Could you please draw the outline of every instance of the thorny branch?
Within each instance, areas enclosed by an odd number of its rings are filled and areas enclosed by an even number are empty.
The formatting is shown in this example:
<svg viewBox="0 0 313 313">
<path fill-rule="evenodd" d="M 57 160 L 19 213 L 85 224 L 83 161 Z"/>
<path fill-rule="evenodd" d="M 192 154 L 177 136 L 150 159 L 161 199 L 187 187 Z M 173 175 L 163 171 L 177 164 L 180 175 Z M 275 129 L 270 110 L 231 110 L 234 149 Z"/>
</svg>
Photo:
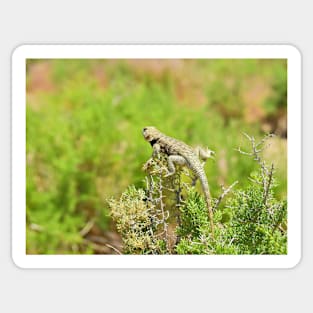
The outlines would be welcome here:
<svg viewBox="0 0 313 313">
<path fill-rule="evenodd" d="M 239 153 L 253 157 L 256 162 L 260 165 L 261 169 L 261 175 L 262 179 L 261 182 L 256 181 L 251 178 L 249 179 L 252 181 L 256 183 L 261 183 L 263 187 L 264 196 L 263 197 L 263 202 L 266 207 L 267 207 L 267 201 L 270 188 L 272 183 L 274 170 L 274 166 L 275 165 L 271 164 L 270 168 L 267 167 L 265 162 L 261 158 L 260 153 L 270 145 L 268 143 L 265 147 L 265 142 L 270 138 L 274 137 L 276 135 L 272 134 L 269 134 L 264 137 L 260 142 L 256 143 L 255 138 L 245 133 L 243 133 L 246 138 L 248 139 L 251 144 L 252 151 L 250 152 L 243 151 L 240 147 L 236 149 Z"/>
<path fill-rule="evenodd" d="M 272 183 L 273 172 L 274 170 L 274 166 L 272 163 L 268 176 L 267 183 L 265 187 L 264 194 L 264 199 L 263 201 L 265 206 L 267 206 L 267 201 L 268 195 L 270 188 L 270 187 Z"/>
<path fill-rule="evenodd" d="M 224 191 L 220 195 L 216 201 L 216 202 L 213 208 L 213 212 L 217 209 L 223 199 L 231 190 L 238 182 L 239 181 L 236 181 L 226 189 L 222 186 L 222 191 Z"/>
<path fill-rule="evenodd" d="M 163 228 L 165 236 L 166 246 L 167 251 L 169 251 L 169 242 L 168 229 L 167 218 L 165 216 L 165 206 L 163 200 L 162 201 L 163 195 L 163 184 L 162 177 L 160 174 L 159 180 L 160 178 L 158 192 L 159 192 L 160 206 L 162 217 Z"/>
</svg>

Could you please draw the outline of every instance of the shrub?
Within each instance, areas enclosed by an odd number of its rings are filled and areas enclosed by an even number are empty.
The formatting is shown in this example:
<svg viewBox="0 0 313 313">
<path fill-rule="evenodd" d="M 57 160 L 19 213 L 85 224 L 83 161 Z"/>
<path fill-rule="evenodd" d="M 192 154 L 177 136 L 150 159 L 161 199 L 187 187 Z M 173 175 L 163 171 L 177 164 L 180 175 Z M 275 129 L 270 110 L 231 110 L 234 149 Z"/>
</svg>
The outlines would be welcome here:
<svg viewBox="0 0 313 313">
<path fill-rule="evenodd" d="M 194 186 L 194 181 L 185 182 L 185 176 L 191 176 L 186 169 L 177 168 L 175 175 L 165 177 L 168 156 L 164 155 L 159 159 L 151 159 L 143 166 L 148 172 L 145 189 L 137 189 L 133 186 L 126 190 L 118 201 L 113 199 L 109 200 L 111 215 L 116 222 L 118 230 L 122 236 L 124 245 L 124 253 L 139 254 L 278 254 L 287 254 L 287 233 L 286 229 L 287 213 L 287 205 L 286 201 L 277 200 L 274 195 L 275 182 L 273 165 L 269 166 L 261 159 L 260 155 L 267 137 L 257 144 L 254 138 L 247 136 L 251 144 L 251 151 L 247 152 L 237 149 L 240 153 L 251 157 L 259 164 L 259 170 L 251 174 L 249 185 L 244 189 L 233 190 L 233 196 L 228 199 L 225 206 L 221 205 L 223 199 L 231 190 L 237 182 L 233 184 L 228 188 L 223 188 L 219 196 L 211 200 L 214 211 L 215 236 L 212 235 L 209 218 L 204 198 L 199 194 Z"/>
</svg>

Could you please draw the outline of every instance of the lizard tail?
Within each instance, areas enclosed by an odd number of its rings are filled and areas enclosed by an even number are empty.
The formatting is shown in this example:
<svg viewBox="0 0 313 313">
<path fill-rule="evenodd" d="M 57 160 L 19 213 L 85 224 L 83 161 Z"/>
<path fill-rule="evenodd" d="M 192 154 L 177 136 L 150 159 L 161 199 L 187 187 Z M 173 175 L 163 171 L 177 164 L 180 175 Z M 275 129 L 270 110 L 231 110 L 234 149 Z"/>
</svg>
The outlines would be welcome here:
<svg viewBox="0 0 313 313">
<path fill-rule="evenodd" d="M 214 238 L 214 230 L 213 213 L 213 209 L 211 203 L 211 196 L 207 181 L 200 180 L 201 182 L 202 187 L 205 197 L 205 199 L 208 211 L 210 222 L 211 230 L 213 238 Z"/>
</svg>

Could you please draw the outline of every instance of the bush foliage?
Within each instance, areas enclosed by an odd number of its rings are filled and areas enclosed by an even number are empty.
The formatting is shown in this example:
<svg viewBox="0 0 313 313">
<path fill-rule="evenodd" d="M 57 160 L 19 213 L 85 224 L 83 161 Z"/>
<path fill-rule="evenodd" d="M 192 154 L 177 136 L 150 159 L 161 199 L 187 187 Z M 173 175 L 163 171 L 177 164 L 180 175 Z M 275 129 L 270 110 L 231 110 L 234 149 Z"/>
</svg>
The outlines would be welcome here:
<svg viewBox="0 0 313 313">
<path fill-rule="evenodd" d="M 227 189 L 223 188 L 222 192 L 218 198 L 212 199 L 214 211 L 215 236 L 210 226 L 208 211 L 203 196 L 196 191 L 191 182 L 182 183 L 184 172 L 180 169 L 171 177 L 165 177 L 167 161 L 165 156 L 159 161 L 149 161 L 147 184 L 145 189 L 137 189 L 133 186 L 129 187 L 122 195 L 119 200 L 108 200 L 112 215 L 122 236 L 124 247 L 124 253 L 137 254 L 275 254 L 287 254 L 287 201 L 278 200 L 274 195 L 275 181 L 273 164 L 269 168 L 259 155 L 265 140 L 256 145 L 253 137 L 249 137 L 252 145 L 251 152 L 238 151 L 252 157 L 258 163 L 259 167 L 257 171 L 251 175 L 249 185 L 244 189 L 233 190 L 233 195 L 229 197 L 225 205 L 221 205 L 223 198 L 234 188 L 235 183 Z M 170 218 L 175 215 L 176 221 Z"/>
</svg>

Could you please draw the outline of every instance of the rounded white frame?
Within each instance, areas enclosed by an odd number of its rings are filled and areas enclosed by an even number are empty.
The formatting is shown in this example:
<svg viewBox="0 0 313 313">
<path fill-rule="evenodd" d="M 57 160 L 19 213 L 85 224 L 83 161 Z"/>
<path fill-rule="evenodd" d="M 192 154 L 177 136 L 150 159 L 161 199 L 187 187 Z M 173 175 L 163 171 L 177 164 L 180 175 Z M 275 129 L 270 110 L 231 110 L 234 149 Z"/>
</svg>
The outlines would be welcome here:
<svg viewBox="0 0 313 313">
<path fill-rule="evenodd" d="M 301 55 L 298 49 L 291 45 L 219 45 L 197 44 L 151 44 L 147 45 L 143 44 L 124 45 L 120 44 L 111 44 L 107 45 L 23 45 L 16 48 L 12 55 L 12 259 L 19 268 L 290 268 L 294 267 L 300 262 L 301 253 L 301 138 Z M 287 59 L 288 69 L 288 255 L 282 255 L 140 255 L 26 255 L 26 248 L 26 117 L 26 60 L 31 58 L 85 58 L 89 59 L 96 58 L 143 58 L 182 58 L 186 59 L 209 58 L 213 59 L 232 58 L 252 58 Z"/>
</svg>

